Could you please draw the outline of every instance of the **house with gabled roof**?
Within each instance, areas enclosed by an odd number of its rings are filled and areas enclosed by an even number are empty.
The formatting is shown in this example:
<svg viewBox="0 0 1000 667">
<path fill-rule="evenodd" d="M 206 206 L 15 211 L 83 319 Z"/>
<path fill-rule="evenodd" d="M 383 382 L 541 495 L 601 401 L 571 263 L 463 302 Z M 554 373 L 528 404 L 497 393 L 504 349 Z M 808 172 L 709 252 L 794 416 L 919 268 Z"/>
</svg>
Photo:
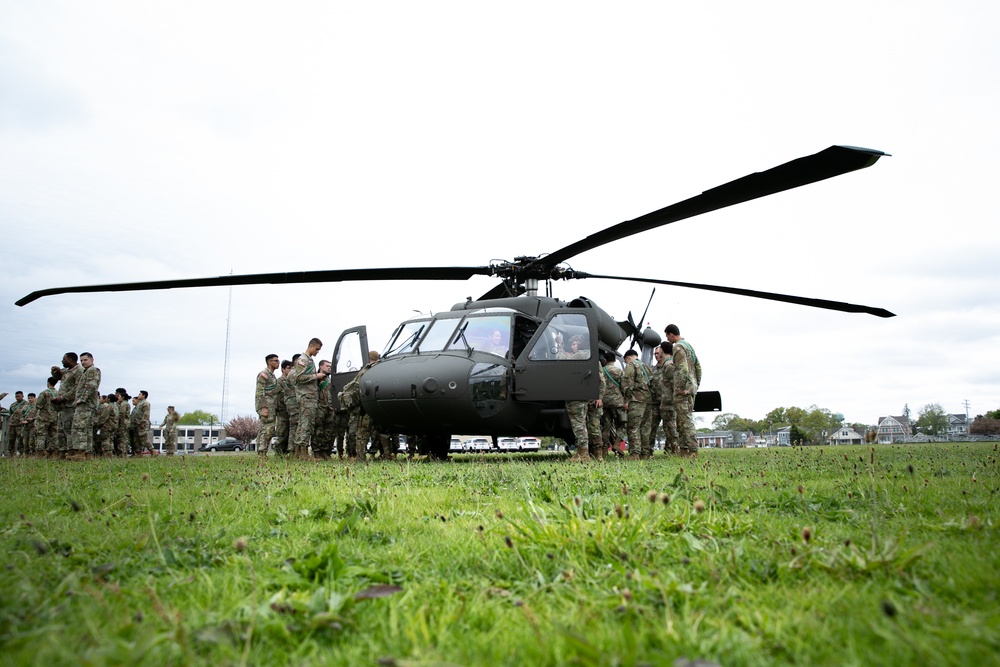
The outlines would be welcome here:
<svg viewBox="0 0 1000 667">
<path fill-rule="evenodd" d="M 833 432 L 829 437 L 830 444 L 835 445 L 864 444 L 864 436 L 860 435 L 852 428 L 845 426 Z"/>
<path fill-rule="evenodd" d="M 887 416 L 879 418 L 877 434 L 877 441 L 881 444 L 889 444 L 897 442 L 903 442 L 913 434 L 912 427 L 908 418 L 904 416 Z"/>
<path fill-rule="evenodd" d="M 946 429 L 946 433 L 949 437 L 956 436 L 967 436 L 969 433 L 968 417 L 964 414 L 947 414 L 948 424 Z"/>
</svg>

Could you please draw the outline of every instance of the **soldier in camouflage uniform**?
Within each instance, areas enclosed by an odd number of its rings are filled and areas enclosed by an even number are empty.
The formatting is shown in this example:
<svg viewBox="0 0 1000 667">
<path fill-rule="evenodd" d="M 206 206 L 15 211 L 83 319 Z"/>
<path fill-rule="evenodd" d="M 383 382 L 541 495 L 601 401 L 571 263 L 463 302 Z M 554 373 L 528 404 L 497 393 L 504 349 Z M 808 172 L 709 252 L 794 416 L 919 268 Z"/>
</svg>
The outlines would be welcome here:
<svg viewBox="0 0 1000 667">
<path fill-rule="evenodd" d="M 61 456 L 65 458 L 74 455 L 78 458 L 86 458 L 86 451 L 77 455 L 73 440 L 73 426 L 77 389 L 84 369 L 78 364 L 78 355 L 73 352 L 67 352 L 62 359 L 63 368 L 52 366 L 52 376 L 59 379 L 59 387 L 57 393 L 52 402 L 59 407 L 59 426 L 57 431 L 58 447 Z"/>
<path fill-rule="evenodd" d="M 23 456 L 33 457 L 35 452 L 35 429 L 34 427 L 36 394 L 30 393 L 27 395 L 26 406 L 22 415 L 22 428 L 20 436 L 21 443 L 20 450 Z"/>
<path fill-rule="evenodd" d="M 333 438 L 336 444 L 337 456 L 342 459 L 347 455 L 346 441 L 349 429 L 350 413 L 338 400 L 338 407 L 334 410 L 333 421 Z"/>
<path fill-rule="evenodd" d="M 694 400 L 701 381 L 702 371 L 700 363 L 691 345 L 680 336 L 679 328 L 671 323 L 665 330 L 667 340 L 673 345 L 674 385 L 674 406 L 676 411 L 679 448 L 679 453 L 684 456 L 697 456 L 697 437 L 693 419 Z"/>
<path fill-rule="evenodd" d="M 256 450 L 258 456 L 266 457 L 270 447 L 271 440 L 276 434 L 277 400 L 280 390 L 279 384 L 274 372 L 279 366 L 279 357 L 275 354 L 268 354 L 265 358 L 266 368 L 257 374 L 255 396 L 255 409 L 258 413 L 259 421 Z"/>
<path fill-rule="evenodd" d="M 175 410 L 174 406 L 167 406 L 167 413 L 163 419 L 162 430 L 165 453 L 168 457 L 176 454 L 177 438 L 177 423 L 179 419 L 179 415 Z"/>
<path fill-rule="evenodd" d="M 346 444 L 346 454 L 349 459 L 365 459 L 367 454 L 367 445 L 372 433 L 370 418 L 364 413 L 360 399 L 361 380 L 366 371 L 379 361 L 380 355 L 375 351 L 369 351 L 369 363 L 362 368 L 353 379 L 345 385 L 339 397 L 341 406 L 348 410 L 348 430 Z"/>
<path fill-rule="evenodd" d="M 619 457 L 623 454 L 618 445 L 623 439 L 619 433 L 619 427 L 624 425 L 624 399 L 621 389 L 621 384 L 623 377 L 622 369 L 616 363 L 617 359 L 614 352 L 608 351 L 604 355 L 601 373 L 604 377 L 602 396 L 603 411 L 601 428 L 603 445 L 605 450 L 609 449 Z"/>
<path fill-rule="evenodd" d="M 22 391 L 15 391 L 15 400 L 10 406 L 8 410 L 8 423 L 6 452 L 8 456 L 14 456 L 18 454 L 17 443 L 21 430 L 21 420 L 20 413 L 22 406 L 27 404 Z"/>
<path fill-rule="evenodd" d="M 290 390 L 287 379 L 293 364 L 288 360 L 282 360 L 281 365 L 281 377 L 276 378 L 278 385 L 275 396 L 276 415 L 275 422 L 275 435 L 277 439 L 275 446 L 275 452 L 279 455 L 287 455 L 288 451 L 290 430 L 290 418 L 287 395 Z M 292 396 L 294 400 L 294 391 Z"/>
<path fill-rule="evenodd" d="M 622 387 L 628 421 L 627 427 L 629 455 L 643 459 L 650 458 L 652 454 L 652 444 L 650 436 L 650 407 L 652 395 L 650 388 L 650 375 L 648 367 L 640 360 L 635 350 L 630 350 L 624 354 L 626 365 L 623 375 Z"/>
<path fill-rule="evenodd" d="M 114 433 L 117 429 L 118 414 L 116 397 L 112 394 L 100 395 L 100 404 L 96 414 L 94 423 L 95 439 L 95 456 L 108 457 L 112 456 L 113 450 Z"/>
<path fill-rule="evenodd" d="M 590 460 L 590 438 L 588 430 L 588 401 L 583 401 L 567 401 L 567 412 L 574 439 L 575 451 L 569 460 Z M 574 336 L 569 340 L 568 348 L 558 352 L 557 359 L 588 359 L 589 350 L 582 349 L 584 342 L 582 336 Z"/>
<path fill-rule="evenodd" d="M 68 448 L 71 452 L 70 457 L 76 460 L 83 460 L 92 457 L 94 453 L 94 418 L 99 405 L 99 391 L 101 380 L 101 370 L 94 365 L 93 354 L 84 351 L 79 358 L 83 370 L 80 376 L 73 402 L 72 439 Z"/>
<path fill-rule="evenodd" d="M 47 388 L 38 395 L 35 404 L 36 415 L 35 422 L 36 452 L 40 458 L 52 458 L 57 450 L 56 429 L 58 413 L 51 400 L 56 396 L 55 387 L 58 381 L 53 376 L 47 379 Z"/>
<path fill-rule="evenodd" d="M 678 441 L 676 411 L 674 405 L 674 389 L 673 384 L 674 370 L 672 352 L 673 345 L 668 341 L 664 341 L 659 345 L 663 358 L 663 363 L 658 376 L 660 387 L 660 415 L 663 425 L 665 439 L 664 452 L 675 454 L 679 452 Z"/>
<path fill-rule="evenodd" d="M 319 370 L 327 376 L 318 382 L 318 404 L 312 448 L 314 457 L 321 460 L 329 460 L 334 446 L 334 417 L 332 387 L 330 383 L 330 376 L 332 372 L 332 366 L 329 361 L 324 360 L 319 363 Z"/>
<path fill-rule="evenodd" d="M 309 459 L 309 449 L 314 433 L 318 407 L 319 382 L 328 376 L 317 369 L 313 356 L 322 349 L 322 341 L 312 337 L 305 352 L 296 359 L 289 375 L 288 380 L 293 386 L 298 409 L 298 423 L 295 429 L 293 444 L 293 454 L 296 458 Z"/>
<path fill-rule="evenodd" d="M 135 406 L 130 415 L 130 429 L 133 433 L 134 443 L 134 455 L 138 456 L 146 449 L 153 455 L 159 454 L 152 446 L 149 435 L 151 406 L 148 401 L 148 392 L 141 390 L 135 400 Z"/>
<path fill-rule="evenodd" d="M 130 397 L 125 389 L 120 387 L 116 389 L 115 395 L 117 400 L 117 425 L 114 434 L 114 441 L 113 452 L 116 457 L 125 457 L 132 455 L 132 446 L 130 436 L 130 425 L 131 421 L 130 414 L 131 410 Z"/>
</svg>

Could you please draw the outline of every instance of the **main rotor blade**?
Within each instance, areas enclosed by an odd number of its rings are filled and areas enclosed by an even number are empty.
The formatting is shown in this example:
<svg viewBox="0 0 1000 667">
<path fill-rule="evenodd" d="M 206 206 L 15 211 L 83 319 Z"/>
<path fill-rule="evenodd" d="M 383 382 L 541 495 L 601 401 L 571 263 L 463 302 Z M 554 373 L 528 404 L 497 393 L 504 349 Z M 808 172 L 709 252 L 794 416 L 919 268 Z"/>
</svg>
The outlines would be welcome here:
<svg viewBox="0 0 1000 667">
<path fill-rule="evenodd" d="M 885 309 L 822 299 L 818 299 L 745 289 L 675 281 L 606 275 L 600 275 L 576 272 L 574 278 L 596 278 L 669 285 L 718 292 L 782 302 L 830 310 L 853 313 L 865 313 L 884 318 L 894 317 L 895 314 Z"/>
<path fill-rule="evenodd" d="M 464 280 L 476 275 L 493 275 L 492 267 L 402 267 L 398 268 L 373 268 L 238 275 L 231 275 L 209 278 L 186 279 L 55 288 L 36 291 L 17 301 L 16 305 L 23 306 L 45 296 L 70 293 L 82 293 L 136 291 L 199 287 L 269 284 L 282 284 L 390 280 Z"/>
<path fill-rule="evenodd" d="M 832 146 L 818 153 L 791 161 L 763 172 L 757 172 L 706 191 L 699 195 L 632 220 L 619 223 L 536 260 L 533 264 L 539 267 L 552 267 L 572 257 L 605 244 L 645 231 L 691 217 L 840 175 L 870 166 L 886 153 L 876 150 L 844 146 Z"/>
</svg>

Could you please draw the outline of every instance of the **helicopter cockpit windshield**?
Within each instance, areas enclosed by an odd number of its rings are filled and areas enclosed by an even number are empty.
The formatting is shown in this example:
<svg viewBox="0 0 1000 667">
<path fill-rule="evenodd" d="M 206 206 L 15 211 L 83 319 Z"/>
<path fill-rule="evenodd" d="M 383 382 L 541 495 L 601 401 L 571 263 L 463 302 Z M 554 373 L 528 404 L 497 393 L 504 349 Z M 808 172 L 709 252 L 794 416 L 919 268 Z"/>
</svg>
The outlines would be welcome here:
<svg viewBox="0 0 1000 667">
<path fill-rule="evenodd" d="M 502 357 L 507 357 L 510 347 L 511 314 L 470 315 L 466 318 L 460 330 L 461 335 L 456 335 L 448 349 L 456 349 L 463 350 L 472 349 Z"/>
<path fill-rule="evenodd" d="M 400 324 L 397 328 L 382 356 L 385 357 L 411 352 L 415 349 L 417 341 L 426 329 L 430 321 L 426 319 L 419 320 L 409 320 Z"/>
</svg>

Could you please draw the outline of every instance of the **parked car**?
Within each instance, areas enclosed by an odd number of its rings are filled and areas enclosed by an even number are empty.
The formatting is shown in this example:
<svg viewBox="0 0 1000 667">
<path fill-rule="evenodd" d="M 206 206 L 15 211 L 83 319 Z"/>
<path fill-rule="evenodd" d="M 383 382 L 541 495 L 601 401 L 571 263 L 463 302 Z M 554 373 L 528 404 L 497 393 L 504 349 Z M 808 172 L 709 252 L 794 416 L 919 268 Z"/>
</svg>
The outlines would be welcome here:
<svg viewBox="0 0 1000 667">
<path fill-rule="evenodd" d="M 541 440 L 536 437 L 522 437 L 517 439 L 519 451 L 527 451 L 536 452 L 540 450 L 541 444 Z"/>
<path fill-rule="evenodd" d="M 466 451 L 492 451 L 492 441 L 488 438 L 478 437 L 468 439 L 464 444 Z"/>
<path fill-rule="evenodd" d="M 511 437 L 498 438 L 498 448 L 502 451 L 520 451 L 520 447 L 516 439 Z"/>
<path fill-rule="evenodd" d="M 462 441 L 458 438 L 451 438 L 450 441 L 449 452 L 461 452 L 465 451 Z"/>
<path fill-rule="evenodd" d="M 247 449 L 247 445 L 243 442 L 235 438 L 228 437 L 216 442 L 204 445 L 197 450 L 200 452 L 231 451 L 240 451 Z"/>
</svg>

